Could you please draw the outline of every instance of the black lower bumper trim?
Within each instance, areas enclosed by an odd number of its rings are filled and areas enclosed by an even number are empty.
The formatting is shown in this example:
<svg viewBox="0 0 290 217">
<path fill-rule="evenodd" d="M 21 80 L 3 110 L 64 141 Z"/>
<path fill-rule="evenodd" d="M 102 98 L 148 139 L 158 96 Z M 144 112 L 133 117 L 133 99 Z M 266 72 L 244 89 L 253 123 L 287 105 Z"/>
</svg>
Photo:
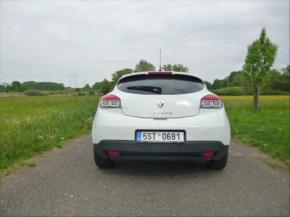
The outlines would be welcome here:
<svg viewBox="0 0 290 217">
<path fill-rule="evenodd" d="M 212 159 L 218 159 L 222 157 L 228 150 L 229 147 L 218 141 L 187 141 L 183 143 L 143 143 L 130 140 L 103 140 L 98 144 L 94 144 L 94 151 L 103 157 L 108 157 L 106 150 L 112 150 L 117 151 L 121 154 L 116 158 L 121 159 L 178 159 L 191 159 L 202 158 L 202 152 L 207 151 L 212 151 L 216 153 Z"/>
</svg>

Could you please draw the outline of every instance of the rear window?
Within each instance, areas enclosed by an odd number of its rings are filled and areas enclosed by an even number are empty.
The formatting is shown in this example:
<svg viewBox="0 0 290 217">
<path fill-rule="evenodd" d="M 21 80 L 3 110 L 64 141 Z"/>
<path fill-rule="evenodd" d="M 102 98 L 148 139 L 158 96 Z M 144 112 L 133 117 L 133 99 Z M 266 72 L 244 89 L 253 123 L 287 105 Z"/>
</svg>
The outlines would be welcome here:
<svg viewBox="0 0 290 217">
<path fill-rule="evenodd" d="M 166 75 L 156 75 L 152 76 L 146 75 L 138 75 L 126 77 L 120 80 L 117 85 L 118 89 L 124 92 L 136 94 L 153 95 L 171 95 L 182 94 L 193 93 L 202 90 L 204 86 L 203 82 L 199 79 L 192 76 L 173 74 L 175 75 L 164 76 Z"/>
</svg>

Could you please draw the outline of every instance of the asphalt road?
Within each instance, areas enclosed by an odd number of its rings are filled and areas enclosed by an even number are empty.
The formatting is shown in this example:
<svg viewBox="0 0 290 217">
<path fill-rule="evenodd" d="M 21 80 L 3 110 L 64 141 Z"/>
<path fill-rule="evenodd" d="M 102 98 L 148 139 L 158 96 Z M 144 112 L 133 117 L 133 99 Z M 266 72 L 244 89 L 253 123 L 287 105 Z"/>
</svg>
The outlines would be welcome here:
<svg viewBox="0 0 290 217">
<path fill-rule="evenodd" d="M 53 216 L 73 215 L 82 216 L 94 215 L 105 216 L 117 215 L 168 216 L 174 215 L 225 216 L 289 216 L 289 177 L 286 173 L 270 167 L 268 163 L 271 159 L 252 148 L 248 147 L 237 142 L 233 142 L 230 151 L 230 158 L 227 167 L 222 171 L 211 171 L 198 164 L 189 163 L 131 162 L 123 162 L 116 168 L 109 170 L 100 170 L 95 167 L 92 154 L 92 148 L 89 135 L 71 142 L 62 149 L 53 150 L 36 159 L 36 166 L 24 168 L 7 177 L 0 179 L 0 216 L 38 215 Z"/>
</svg>

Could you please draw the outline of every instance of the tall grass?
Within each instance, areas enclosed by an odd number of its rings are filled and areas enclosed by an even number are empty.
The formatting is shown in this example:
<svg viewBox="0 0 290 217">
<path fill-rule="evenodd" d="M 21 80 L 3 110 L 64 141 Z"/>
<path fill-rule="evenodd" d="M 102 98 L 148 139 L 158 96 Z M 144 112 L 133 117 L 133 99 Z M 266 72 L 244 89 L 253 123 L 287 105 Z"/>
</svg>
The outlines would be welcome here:
<svg viewBox="0 0 290 217">
<path fill-rule="evenodd" d="M 0 98 L 0 171 L 12 165 L 55 147 L 61 147 L 66 139 L 74 138 L 90 131 L 93 115 L 96 110 L 98 101 L 98 97 L 94 96 L 48 96 L 44 97 L 36 96 L 34 97 L 4 97 Z"/>
<path fill-rule="evenodd" d="M 98 100 L 97 96 L 37 96 L 33 97 L 0 97 L 0 173 L 10 167 L 54 147 L 61 147 L 66 140 L 74 138 L 89 132 L 91 128 L 92 119 L 97 107 Z M 252 102 L 252 97 L 248 96 L 225 96 L 223 98 L 228 115 L 231 123 L 232 133 L 233 137 L 237 138 L 251 145 L 256 146 L 264 151 L 289 163 L 289 96 L 261 96 L 261 107 L 259 113 L 254 112 Z"/>
<path fill-rule="evenodd" d="M 231 125 L 233 137 L 237 138 L 253 146 L 255 146 L 275 157 L 277 157 L 284 161 L 289 163 L 289 153 L 290 149 L 289 142 L 289 96 L 261 96 L 260 109 L 258 113 L 254 111 L 252 100 L 252 96 L 224 96 L 223 98 L 227 112 L 228 113 Z"/>
</svg>

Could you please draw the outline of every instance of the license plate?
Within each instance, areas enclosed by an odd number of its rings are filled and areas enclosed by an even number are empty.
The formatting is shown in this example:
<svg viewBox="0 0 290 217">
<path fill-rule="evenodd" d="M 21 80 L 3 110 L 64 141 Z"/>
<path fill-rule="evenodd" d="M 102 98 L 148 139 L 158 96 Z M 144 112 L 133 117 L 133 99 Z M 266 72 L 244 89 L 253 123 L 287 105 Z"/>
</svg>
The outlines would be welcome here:
<svg viewBox="0 0 290 217">
<path fill-rule="evenodd" d="M 136 136 L 136 140 L 139 142 L 165 142 L 163 143 L 170 142 L 184 142 L 185 138 L 184 132 L 164 131 L 137 131 Z"/>
</svg>

